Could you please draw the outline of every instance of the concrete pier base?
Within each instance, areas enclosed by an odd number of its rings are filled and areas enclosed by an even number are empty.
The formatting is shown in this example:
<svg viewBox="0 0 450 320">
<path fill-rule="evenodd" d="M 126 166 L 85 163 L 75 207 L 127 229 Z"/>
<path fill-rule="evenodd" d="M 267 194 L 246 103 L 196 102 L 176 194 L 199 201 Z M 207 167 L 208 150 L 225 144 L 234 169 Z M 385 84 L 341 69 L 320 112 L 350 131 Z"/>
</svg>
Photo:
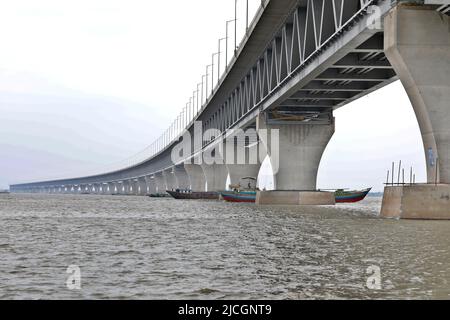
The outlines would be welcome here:
<svg viewBox="0 0 450 320">
<path fill-rule="evenodd" d="M 380 216 L 386 218 L 413 219 L 446 220 L 450 220 L 450 184 L 432 185 L 433 184 L 421 185 L 389 186 L 385 188 Z"/>
<path fill-rule="evenodd" d="M 313 191 L 257 191 L 256 204 L 259 205 L 335 205 L 335 197 L 334 193 L 329 192 Z"/>
<path fill-rule="evenodd" d="M 203 170 L 201 166 L 196 164 L 184 164 L 184 167 L 187 174 L 189 178 L 191 190 L 196 191 L 202 192 L 206 191 L 206 187 L 205 189 L 206 183 L 205 176 L 203 172 Z"/>
</svg>

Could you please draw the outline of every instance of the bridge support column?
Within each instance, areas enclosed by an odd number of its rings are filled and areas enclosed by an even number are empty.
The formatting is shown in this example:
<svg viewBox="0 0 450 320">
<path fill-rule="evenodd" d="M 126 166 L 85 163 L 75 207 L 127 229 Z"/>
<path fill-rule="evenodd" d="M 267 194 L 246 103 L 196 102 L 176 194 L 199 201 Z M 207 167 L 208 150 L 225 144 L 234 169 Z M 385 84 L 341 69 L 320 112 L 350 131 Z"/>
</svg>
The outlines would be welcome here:
<svg viewBox="0 0 450 320">
<path fill-rule="evenodd" d="M 130 195 L 134 195 L 135 193 L 135 189 L 136 189 L 135 185 L 135 181 L 133 180 L 128 180 L 128 190 L 127 194 Z"/>
<path fill-rule="evenodd" d="M 153 176 L 146 176 L 145 179 L 147 187 L 147 193 L 148 195 L 155 194 L 157 193 L 157 189 L 156 180 Z"/>
<path fill-rule="evenodd" d="M 175 189 L 177 184 L 174 172 L 173 173 L 173 168 L 170 168 L 163 171 L 163 174 L 165 181 L 167 189 L 167 190 L 171 190 Z"/>
<path fill-rule="evenodd" d="M 191 188 L 190 186 L 190 182 L 189 177 L 184 167 L 184 165 L 179 165 L 174 167 L 173 171 L 175 176 L 176 182 L 176 186 L 177 188 L 187 190 Z"/>
<path fill-rule="evenodd" d="M 205 189 L 206 183 L 205 176 L 203 170 L 201 166 L 197 164 L 184 164 L 184 168 L 189 179 L 190 183 L 190 187 L 192 191 L 201 192 L 202 192 L 206 191 L 206 187 Z"/>
<path fill-rule="evenodd" d="M 109 182 L 108 185 L 108 194 L 112 195 L 117 193 L 116 188 L 116 183 L 112 182 Z"/>
<path fill-rule="evenodd" d="M 259 191 L 256 200 L 257 204 L 309 205 L 329 205 L 335 203 L 334 193 L 317 191 L 316 187 L 317 175 L 320 162 L 323 153 L 335 130 L 334 119 L 331 119 L 331 124 L 267 124 L 265 114 L 260 114 L 257 119 L 257 128 L 260 138 L 266 149 L 270 159 L 274 175 L 275 191 Z"/>
<path fill-rule="evenodd" d="M 126 180 L 122 181 L 121 182 L 119 186 L 119 190 L 120 188 L 119 192 L 121 195 L 125 195 L 128 194 L 129 186 L 129 185 L 128 181 L 124 181 Z"/>
<path fill-rule="evenodd" d="M 157 193 L 162 193 L 160 194 L 166 193 L 167 187 L 165 179 L 163 175 L 163 172 L 159 172 L 154 175 L 154 179 L 156 184 Z"/>
<path fill-rule="evenodd" d="M 420 127 L 426 157 L 427 173 L 427 184 L 407 186 L 387 187 L 384 195 L 381 215 L 385 217 L 393 217 L 409 219 L 450 219 L 450 62 L 450 18 L 429 8 L 421 6 L 402 6 L 398 5 L 391 10 L 384 20 L 385 26 L 385 53 L 400 79 L 410 99 Z"/>
<path fill-rule="evenodd" d="M 235 141 L 235 139 L 231 140 L 227 139 L 225 151 L 226 155 L 226 164 L 230 179 L 230 184 L 234 186 L 239 186 L 243 188 L 255 188 L 261 165 L 259 152 L 260 152 L 259 148 L 265 149 L 262 143 L 259 147 L 255 130 L 253 137 L 249 137 L 249 141 Z M 247 178 L 249 177 L 253 178 L 256 180 L 254 181 L 242 178 Z M 264 149 L 262 153 L 266 153 Z"/>
<path fill-rule="evenodd" d="M 146 178 L 144 177 L 142 177 L 138 179 L 137 184 L 138 188 L 137 193 L 138 195 L 143 196 L 147 195 L 147 185 Z"/>
<path fill-rule="evenodd" d="M 226 189 L 226 183 L 228 175 L 228 171 L 225 164 L 219 164 L 215 163 L 210 165 L 206 164 L 202 164 L 201 167 L 203 171 L 207 185 L 207 192 L 214 191 L 220 191 Z"/>
<path fill-rule="evenodd" d="M 130 181 L 129 179 L 130 187 L 129 194 L 132 195 L 138 195 L 138 185 L 137 180 L 133 179 L 131 179 Z"/>
</svg>

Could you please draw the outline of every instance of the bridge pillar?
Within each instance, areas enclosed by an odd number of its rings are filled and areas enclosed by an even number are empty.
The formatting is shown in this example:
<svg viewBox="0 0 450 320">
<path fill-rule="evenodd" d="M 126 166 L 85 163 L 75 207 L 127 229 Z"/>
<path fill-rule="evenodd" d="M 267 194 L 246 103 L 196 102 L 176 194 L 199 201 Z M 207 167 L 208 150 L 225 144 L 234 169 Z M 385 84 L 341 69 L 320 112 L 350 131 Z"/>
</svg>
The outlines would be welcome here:
<svg viewBox="0 0 450 320">
<path fill-rule="evenodd" d="M 134 195 L 134 188 L 135 190 L 134 184 L 134 180 L 127 180 L 125 184 L 126 188 L 125 189 L 125 194 L 130 195 Z"/>
<path fill-rule="evenodd" d="M 135 179 L 133 180 L 132 189 L 133 187 L 132 191 L 132 195 L 133 194 L 137 196 L 140 195 L 140 184 L 139 179 Z"/>
<path fill-rule="evenodd" d="M 167 187 L 166 182 L 164 177 L 163 172 L 159 172 L 154 174 L 154 178 L 156 185 L 157 193 L 162 193 L 160 194 L 166 193 Z"/>
<path fill-rule="evenodd" d="M 146 178 L 144 177 L 139 177 L 137 181 L 138 191 L 137 189 L 137 194 L 141 196 L 145 196 L 147 193 L 147 185 Z"/>
<path fill-rule="evenodd" d="M 145 178 L 147 186 L 147 194 L 155 194 L 157 193 L 157 189 L 156 180 L 153 176 L 146 176 Z"/>
<path fill-rule="evenodd" d="M 450 18 L 430 8 L 422 6 L 398 6 L 391 9 L 384 21 L 385 25 L 385 53 L 400 79 L 409 97 L 416 115 L 421 132 L 426 159 L 427 171 L 427 184 L 410 186 L 386 187 L 381 213 L 385 217 L 397 217 L 409 219 L 450 219 L 450 61 Z"/>
<path fill-rule="evenodd" d="M 87 193 L 90 194 L 91 190 L 90 191 L 90 186 L 88 185 L 84 185 L 84 188 L 83 193 Z"/>
<path fill-rule="evenodd" d="M 126 193 L 126 182 L 124 181 L 120 181 L 119 183 L 118 181 L 117 188 L 118 186 L 118 191 L 117 193 L 121 195 L 127 194 Z"/>
<path fill-rule="evenodd" d="M 201 166 L 197 164 L 184 164 L 184 168 L 189 179 L 190 183 L 190 187 L 192 191 L 202 192 L 206 191 L 206 183 L 205 176 L 203 170 Z"/>
<path fill-rule="evenodd" d="M 254 136 L 250 137 L 248 141 L 246 141 L 245 137 L 238 137 L 238 141 L 234 137 L 232 140 L 228 139 L 225 143 L 226 164 L 230 178 L 230 184 L 234 186 L 240 185 L 243 188 L 247 188 L 250 182 L 250 188 L 256 187 L 256 183 L 243 178 L 251 177 L 257 179 L 261 165 L 259 152 L 259 148 L 265 148 L 262 144 L 259 147 L 257 136 L 255 130 Z"/>
<path fill-rule="evenodd" d="M 110 182 L 106 185 L 108 185 L 108 194 L 112 195 L 117 193 L 116 190 L 116 183 L 112 182 Z"/>
<path fill-rule="evenodd" d="M 226 189 L 226 183 L 228 175 L 228 171 L 226 165 L 217 163 L 209 165 L 203 163 L 201 166 L 204 174 L 207 186 L 207 192 L 214 191 L 220 191 Z"/>
<path fill-rule="evenodd" d="M 190 186 L 190 182 L 189 177 L 184 167 L 184 165 L 178 165 L 173 168 L 173 171 L 175 176 L 176 182 L 176 187 L 180 189 L 184 189 L 186 190 L 191 188 Z"/>
<path fill-rule="evenodd" d="M 131 195 L 136 195 L 138 194 L 137 189 L 138 191 L 137 181 L 134 179 L 130 179 L 129 182 L 129 190 L 128 194 Z"/>
<path fill-rule="evenodd" d="M 299 205 L 327 205 L 335 203 L 334 194 L 329 192 L 320 192 L 316 190 L 317 175 L 320 162 L 323 153 L 335 130 L 334 119 L 328 124 L 269 124 L 266 120 L 265 114 L 260 114 L 257 119 L 257 130 L 261 140 L 265 147 L 270 159 L 274 175 L 275 191 L 264 191 L 258 192 L 257 199 L 257 204 L 276 204 Z M 278 130 L 278 140 L 277 137 L 277 131 L 272 130 Z"/>
<path fill-rule="evenodd" d="M 174 172 L 173 173 L 173 168 L 170 168 L 163 171 L 163 174 L 165 181 L 167 189 L 168 190 L 172 190 L 176 188 L 177 187 L 177 183 Z"/>
</svg>

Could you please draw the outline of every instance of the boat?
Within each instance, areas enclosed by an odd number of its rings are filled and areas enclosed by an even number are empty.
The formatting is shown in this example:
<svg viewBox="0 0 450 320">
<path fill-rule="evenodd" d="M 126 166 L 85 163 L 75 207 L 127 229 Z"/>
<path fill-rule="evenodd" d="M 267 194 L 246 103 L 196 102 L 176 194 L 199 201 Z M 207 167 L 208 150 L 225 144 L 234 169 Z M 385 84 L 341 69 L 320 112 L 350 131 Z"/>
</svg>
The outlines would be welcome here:
<svg viewBox="0 0 450 320">
<path fill-rule="evenodd" d="M 10 194 L 10 191 L 8 190 L 0 190 L 0 194 Z"/>
<path fill-rule="evenodd" d="M 166 193 L 154 193 L 156 194 L 152 194 L 148 195 L 149 197 L 154 198 L 166 198 L 170 197 L 170 195 Z"/>
<path fill-rule="evenodd" d="M 240 184 L 236 185 L 230 185 L 229 187 L 233 191 L 222 191 L 220 192 L 222 199 L 228 202 L 238 202 L 251 203 L 255 203 L 256 199 L 257 190 L 256 185 L 256 178 L 252 177 L 243 177 L 242 180 L 248 181 L 246 187 L 242 188 Z"/>
<path fill-rule="evenodd" d="M 171 191 L 167 190 L 166 192 L 175 199 L 181 199 L 188 200 L 197 199 L 201 199 L 218 200 L 219 198 L 219 193 L 217 192 L 195 192 L 190 190 L 186 190 L 176 189 L 175 191 Z"/>
<path fill-rule="evenodd" d="M 244 191 L 237 190 L 233 191 L 224 191 L 220 192 L 221 195 L 223 199 L 224 200 L 228 202 L 240 202 L 251 203 L 255 203 L 256 199 L 256 195 L 257 191 Z"/>
<path fill-rule="evenodd" d="M 353 203 L 358 202 L 363 200 L 371 190 L 373 188 L 366 188 L 368 189 L 361 190 L 357 190 L 347 191 L 344 189 L 338 189 L 335 191 L 335 195 L 336 203 Z"/>
</svg>

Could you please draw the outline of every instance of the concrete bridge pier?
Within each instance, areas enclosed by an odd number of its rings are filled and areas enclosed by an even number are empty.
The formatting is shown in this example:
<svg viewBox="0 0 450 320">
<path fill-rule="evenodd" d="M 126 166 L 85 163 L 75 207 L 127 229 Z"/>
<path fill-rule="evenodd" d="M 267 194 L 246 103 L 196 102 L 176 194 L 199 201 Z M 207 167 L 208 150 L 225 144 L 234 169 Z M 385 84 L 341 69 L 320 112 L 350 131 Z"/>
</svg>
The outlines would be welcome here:
<svg viewBox="0 0 450 320">
<path fill-rule="evenodd" d="M 163 172 L 159 172 L 154 175 L 154 179 L 156 184 L 157 193 L 166 193 L 167 187 L 165 179 L 163 175 Z"/>
<path fill-rule="evenodd" d="M 266 154 L 264 146 L 258 144 L 258 141 L 255 130 L 255 137 L 249 137 L 249 141 L 226 141 L 226 165 L 230 178 L 230 185 L 239 185 L 244 188 L 248 187 L 252 188 L 256 188 L 256 182 L 242 178 L 251 177 L 257 180 L 261 165 L 259 152 Z"/>
<path fill-rule="evenodd" d="M 102 183 L 101 186 L 101 193 L 104 195 L 109 195 L 110 193 L 108 189 L 108 184 L 106 183 Z"/>
<path fill-rule="evenodd" d="M 432 8 L 425 6 L 405 6 L 399 5 L 391 9 L 384 21 L 385 27 L 385 53 L 401 81 L 409 97 L 416 115 L 422 136 L 427 166 L 427 184 L 400 186 L 390 186 L 386 187 L 380 216 L 410 219 L 450 219 L 450 17 L 439 13 Z"/>
<path fill-rule="evenodd" d="M 173 168 L 170 168 L 163 171 L 163 175 L 167 189 L 168 190 L 172 190 L 176 188 L 177 187 L 177 183 L 174 172 L 173 173 Z"/>
<path fill-rule="evenodd" d="M 155 178 L 152 176 L 146 176 L 145 179 L 147 187 L 146 192 L 148 195 L 157 193 L 157 188 Z"/>
<path fill-rule="evenodd" d="M 335 204 L 335 200 L 334 193 L 317 191 L 316 187 L 317 175 L 320 162 L 323 153 L 335 130 L 334 119 L 332 118 L 330 124 L 269 124 L 267 123 L 265 114 L 260 114 L 257 119 L 257 128 L 259 136 L 266 149 L 270 159 L 274 175 L 275 191 L 262 191 L 258 192 L 256 202 L 258 204 L 303 205 L 330 205 Z"/>
<path fill-rule="evenodd" d="M 138 190 L 138 195 L 143 196 L 147 195 L 147 184 L 146 177 L 142 177 L 137 180 Z"/>
<path fill-rule="evenodd" d="M 184 168 L 189 179 L 190 185 L 191 190 L 194 191 L 198 192 L 202 192 L 206 191 L 206 183 L 205 176 L 203 170 L 201 166 L 197 164 L 193 164 L 185 163 Z"/>
<path fill-rule="evenodd" d="M 108 191 L 109 191 L 108 193 L 112 195 L 112 194 L 116 194 L 117 192 L 116 187 L 116 183 L 114 182 L 109 182 L 108 185 Z"/>
<path fill-rule="evenodd" d="M 176 182 L 176 186 L 177 188 L 187 190 L 191 188 L 190 186 L 190 182 L 189 177 L 184 167 L 184 165 L 176 165 L 178 166 L 174 166 L 173 171 L 175 176 Z"/>
<path fill-rule="evenodd" d="M 128 181 L 123 180 L 123 181 L 120 182 L 119 189 L 119 194 L 124 195 L 128 194 L 128 192 L 129 186 Z"/>
<path fill-rule="evenodd" d="M 203 171 L 205 178 L 207 186 L 207 191 L 220 191 L 226 189 L 226 183 L 228 175 L 228 171 L 226 165 L 222 164 L 215 163 L 210 165 L 206 164 L 202 164 L 201 167 Z"/>
<path fill-rule="evenodd" d="M 135 179 L 130 179 L 129 181 L 130 187 L 129 191 L 129 195 L 138 195 L 138 187 L 137 180 Z"/>
<path fill-rule="evenodd" d="M 129 195 L 135 195 L 136 186 L 135 185 L 135 180 L 131 179 L 129 180 L 127 180 L 127 189 L 126 194 Z"/>
</svg>

